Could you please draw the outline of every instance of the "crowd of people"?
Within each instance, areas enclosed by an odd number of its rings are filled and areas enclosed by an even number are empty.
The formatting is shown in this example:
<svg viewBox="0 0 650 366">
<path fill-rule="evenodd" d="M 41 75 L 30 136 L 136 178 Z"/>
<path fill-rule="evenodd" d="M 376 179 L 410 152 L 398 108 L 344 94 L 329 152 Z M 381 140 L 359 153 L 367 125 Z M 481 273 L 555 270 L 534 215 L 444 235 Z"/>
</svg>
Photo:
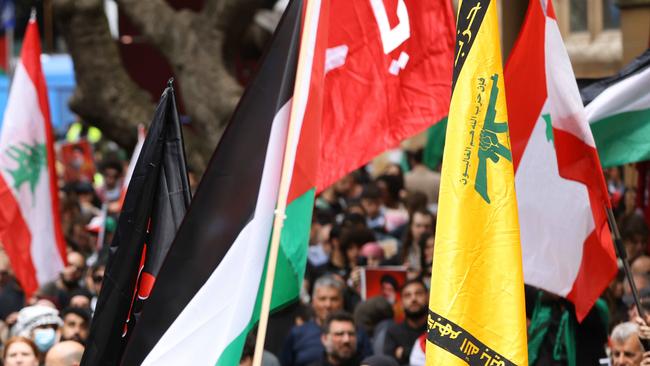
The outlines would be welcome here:
<svg viewBox="0 0 650 366">
<path fill-rule="evenodd" d="M 430 282 L 433 258 L 440 173 L 423 164 L 422 149 L 403 153 L 403 160 L 370 164 L 344 177 L 318 195 L 315 204 L 309 240 L 307 265 L 300 301 L 272 315 L 263 361 L 265 365 L 301 366 L 316 365 L 424 365 L 429 293 L 435 291 Z M 128 159 L 116 149 L 96 147 L 94 157 L 97 173 L 92 176 L 77 174 L 60 181 L 60 219 L 67 246 L 67 265 L 57 279 L 44 285 L 30 298 L 26 298 L 14 276 L 7 256 L 0 250 L 0 336 L 3 365 L 77 365 L 80 361 L 105 271 L 109 245 L 116 227 Z M 578 323 L 571 302 L 546 292 L 526 286 L 529 356 L 531 365 L 635 365 L 650 365 L 650 347 L 650 329 L 634 304 L 629 287 L 621 271 L 584 320 Z M 650 257 L 647 252 L 649 233 L 646 219 L 637 207 L 635 190 L 623 185 L 622 169 L 607 170 L 608 184 L 643 311 L 650 315 Z M 389 275 L 382 276 L 378 294 L 368 291 L 368 271 L 387 269 L 404 274 L 400 281 Z M 255 339 L 252 331 L 244 347 L 240 365 L 251 365 Z M 190 173 L 193 187 L 197 179 Z"/>
</svg>

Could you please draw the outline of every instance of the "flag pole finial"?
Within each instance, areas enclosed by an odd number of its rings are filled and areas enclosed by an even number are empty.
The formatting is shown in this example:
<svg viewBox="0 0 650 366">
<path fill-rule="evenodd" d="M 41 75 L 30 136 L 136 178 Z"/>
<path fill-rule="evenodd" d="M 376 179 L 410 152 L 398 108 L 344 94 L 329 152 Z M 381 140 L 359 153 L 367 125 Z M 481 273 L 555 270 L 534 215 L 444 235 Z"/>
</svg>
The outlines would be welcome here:
<svg viewBox="0 0 650 366">
<path fill-rule="evenodd" d="M 36 18 L 37 12 L 35 7 L 33 7 L 31 8 L 30 17 L 30 21 L 36 21 Z"/>
<path fill-rule="evenodd" d="M 167 87 L 172 88 L 173 88 L 174 78 L 175 77 L 170 77 L 167 83 Z"/>
</svg>

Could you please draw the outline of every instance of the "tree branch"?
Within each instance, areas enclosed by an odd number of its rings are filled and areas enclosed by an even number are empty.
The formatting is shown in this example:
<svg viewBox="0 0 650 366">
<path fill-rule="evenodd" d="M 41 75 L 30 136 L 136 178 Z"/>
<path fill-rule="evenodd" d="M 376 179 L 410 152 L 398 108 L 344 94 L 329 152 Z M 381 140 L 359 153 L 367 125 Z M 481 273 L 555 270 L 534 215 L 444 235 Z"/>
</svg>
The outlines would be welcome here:
<svg viewBox="0 0 650 366">
<path fill-rule="evenodd" d="M 153 105 L 147 93 L 140 89 L 130 78 L 123 67 L 116 43 L 111 37 L 107 20 L 103 11 L 103 4 L 101 0 L 54 0 L 53 4 L 58 21 L 70 53 L 74 61 L 76 88 L 70 102 L 70 108 L 88 122 L 100 128 L 107 137 L 125 147 L 133 147 L 137 139 L 136 128 L 138 123 L 149 124 L 153 110 Z"/>
</svg>

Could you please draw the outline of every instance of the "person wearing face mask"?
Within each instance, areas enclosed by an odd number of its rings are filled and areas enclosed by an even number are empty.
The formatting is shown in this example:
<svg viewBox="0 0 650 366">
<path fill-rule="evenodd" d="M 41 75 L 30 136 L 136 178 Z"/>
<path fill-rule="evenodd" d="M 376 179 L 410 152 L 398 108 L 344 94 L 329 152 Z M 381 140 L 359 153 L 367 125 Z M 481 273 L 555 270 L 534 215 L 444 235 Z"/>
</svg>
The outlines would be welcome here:
<svg viewBox="0 0 650 366">
<path fill-rule="evenodd" d="M 19 313 L 17 322 L 12 330 L 13 334 L 29 338 L 35 343 L 37 348 L 41 354 L 45 354 L 57 341 L 57 329 L 63 325 L 63 321 L 59 318 L 57 309 L 42 305 L 34 305 L 23 308 Z"/>
</svg>

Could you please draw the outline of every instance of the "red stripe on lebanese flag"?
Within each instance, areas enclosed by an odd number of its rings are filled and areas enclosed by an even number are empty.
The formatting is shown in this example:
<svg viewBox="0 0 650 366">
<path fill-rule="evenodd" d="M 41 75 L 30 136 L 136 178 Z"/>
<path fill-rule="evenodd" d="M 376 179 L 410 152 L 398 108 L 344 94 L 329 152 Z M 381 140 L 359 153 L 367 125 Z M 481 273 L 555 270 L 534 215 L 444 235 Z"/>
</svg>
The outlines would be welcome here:
<svg viewBox="0 0 650 366">
<path fill-rule="evenodd" d="M 38 101 L 44 121 L 47 155 L 47 166 L 49 177 L 50 198 L 52 203 L 52 215 L 54 223 L 54 239 L 60 255 L 64 263 L 67 263 L 66 254 L 66 246 L 60 223 L 58 186 L 56 172 L 56 163 L 54 147 L 54 140 L 45 80 L 40 60 L 41 50 L 38 27 L 35 21 L 30 20 L 25 35 L 21 57 L 21 61 L 35 86 L 38 96 Z"/>
<path fill-rule="evenodd" d="M 20 208 L 15 198 L 11 189 L 0 174 L 0 240 L 8 257 L 15 276 L 23 289 L 27 297 L 38 289 L 39 285 L 36 275 L 36 271 L 32 262 L 30 249 L 31 235 L 28 227 L 20 212 Z"/>
<path fill-rule="evenodd" d="M 28 298 L 41 285 L 58 277 L 65 264 L 65 244 L 60 227 L 58 197 L 54 164 L 53 138 L 45 82 L 40 63 L 40 46 L 37 25 L 32 18 L 26 30 L 21 58 L 16 68 L 0 135 L 0 240 L 4 246 L 17 278 Z"/>
<path fill-rule="evenodd" d="M 520 34 L 526 34 L 526 38 L 520 36 L 516 41 L 512 54 L 505 67 L 504 76 L 507 84 L 506 93 L 506 100 L 508 104 L 509 129 L 514 168 L 516 172 L 527 144 L 547 98 L 544 56 L 544 47 L 528 47 L 530 43 L 544 45 L 544 27 L 545 19 L 544 14 L 529 6 Z M 526 107 L 522 108 L 518 105 L 525 102 Z M 518 76 L 526 74 L 525 78 Z"/>
</svg>

